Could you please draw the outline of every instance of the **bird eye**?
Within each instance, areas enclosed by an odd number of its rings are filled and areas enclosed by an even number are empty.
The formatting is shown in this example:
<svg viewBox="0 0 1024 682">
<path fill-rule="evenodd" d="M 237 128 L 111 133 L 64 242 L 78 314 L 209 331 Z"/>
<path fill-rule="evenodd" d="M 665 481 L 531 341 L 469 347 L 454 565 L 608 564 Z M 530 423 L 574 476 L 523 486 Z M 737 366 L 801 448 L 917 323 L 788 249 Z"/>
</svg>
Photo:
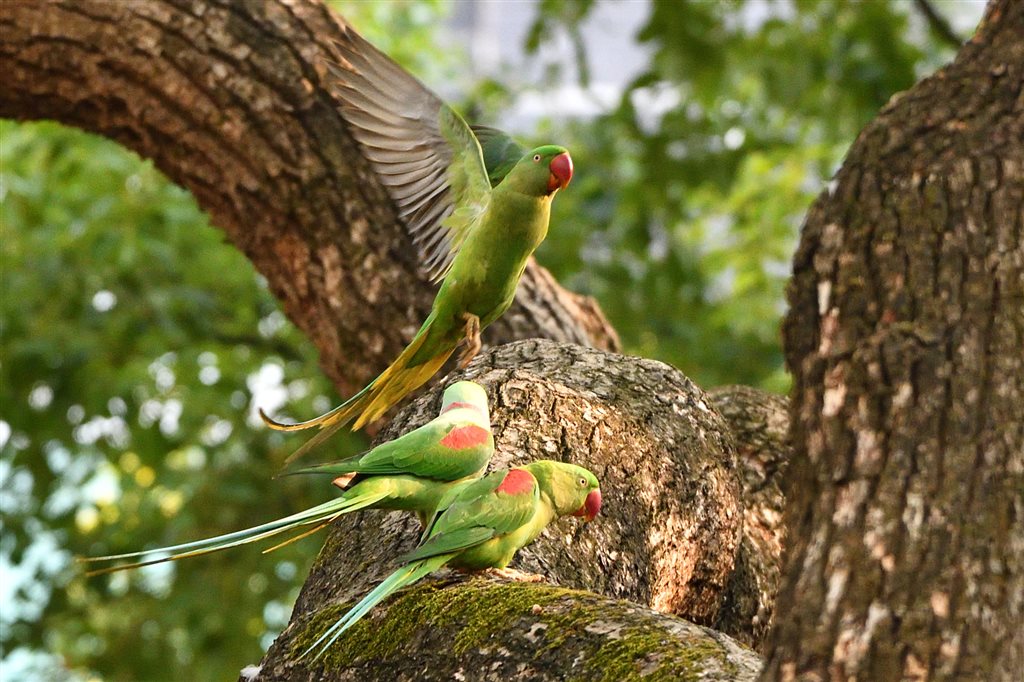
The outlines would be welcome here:
<svg viewBox="0 0 1024 682">
<path fill-rule="evenodd" d="M 541 159 L 541 155 L 537 154 L 536 153 L 533 157 L 533 161 L 535 162 L 539 162 Z"/>
<path fill-rule="evenodd" d="M 579 483 L 581 487 L 586 487 L 587 483 L 586 479 L 582 477 L 579 479 Z"/>
</svg>

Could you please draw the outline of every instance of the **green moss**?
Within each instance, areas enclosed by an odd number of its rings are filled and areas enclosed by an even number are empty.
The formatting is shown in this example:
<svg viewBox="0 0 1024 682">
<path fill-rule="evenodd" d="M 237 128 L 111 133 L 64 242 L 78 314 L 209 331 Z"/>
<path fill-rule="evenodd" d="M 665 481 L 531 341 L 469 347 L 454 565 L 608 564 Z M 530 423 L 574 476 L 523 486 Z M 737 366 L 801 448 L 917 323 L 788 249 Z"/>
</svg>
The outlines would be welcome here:
<svg viewBox="0 0 1024 682">
<path fill-rule="evenodd" d="M 700 640 L 681 642 L 678 637 L 659 627 L 653 626 L 641 626 L 624 629 L 619 637 L 609 639 L 584 659 L 584 672 L 577 680 L 609 682 L 640 680 L 647 682 L 657 682 L 682 681 L 700 678 L 709 658 L 724 662 L 726 658 L 721 648 L 717 644 Z"/>
<path fill-rule="evenodd" d="M 428 615 L 422 612 L 430 610 L 431 601 L 429 597 L 431 592 L 443 592 L 428 584 L 400 593 L 392 599 L 386 618 L 374 618 L 372 614 L 356 623 L 326 651 L 323 659 L 328 668 L 340 668 L 349 666 L 360 658 L 384 659 L 390 656 L 410 637 Z M 297 657 L 307 649 L 349 609 L 356 604 L 353 603 L 323 607 L 305 624 L 292 640 L 289 651 L 290 657 Z"/>
<path fill-rule="evenodd" d="M 456 654 L 462 654 L 472 649 L 485 645 L 490 638 L 508 630 L 510 623 L 524 616 L 533 616 L 532 611 L 535 606 L 543 608 L 575 592 L 567 589 L 531 584 L 496 584 L 483 581 L 472 581 L 453 602 L 446 614 L 449 621 L 462 624 L 454 642 L 453 649 Z M 543 616 L 539 619 L 551 628 Z"/>
<path fill-rule="evenodd" d="M 678 636 L 655 624 L 629 625 L 630 618 L 623 618 L 621 630 L 600 638 L 586 632 L 587 628 L 609 616 L 607 602 L 588 593 L 544 585 L 513 583 L 509 584 L 474 578 L 453 589 L 444 589 L 448 582 L 429 582 L 400 593 L 389 602 L 386 618 L 365 617 L 329 648 L 323 661 L 329 669 L 348 667 L 360 660 L 382 660 L 407 653 L 401 650 L 423 627 L 454 628 L 453 654 L 461 656 L 508 632 L 520 618 L 545 626 L 538 634 L 533 660 L 559 655 L 555 651 L 564 646 L 577 647 L 582 668 L 574 680 L 617 682 L 637 679 L 646 682 L 695 679 L 711 657 L 727 669 L 730 665 L 720 645 L 699 638 L 682 642 Z M 351 606 L 347 604 L 321 608 L 292 639 L 289 656 L 298 657 Z"/>
</svg>

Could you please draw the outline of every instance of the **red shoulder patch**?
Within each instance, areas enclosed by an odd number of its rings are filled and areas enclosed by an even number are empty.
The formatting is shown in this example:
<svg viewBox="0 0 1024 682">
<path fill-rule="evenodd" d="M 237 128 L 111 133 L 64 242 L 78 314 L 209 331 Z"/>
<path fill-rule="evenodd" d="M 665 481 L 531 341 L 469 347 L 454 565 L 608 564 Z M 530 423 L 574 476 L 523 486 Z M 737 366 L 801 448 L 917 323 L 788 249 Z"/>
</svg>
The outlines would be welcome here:
<svg viewBox="0 0 1024 682">
<path fill-rule="evenodd" d="M 452 429 L 439 443 L 448 448 L 458 450 L 483 445 L 488 441 L 490 434 L 488 430 L 476 425 L 469 425 Z"/>
<path fill-rule="evenodd" d="M 511 469 L 496 490 L 505 493 L 514 495 L 528 493 L 532 491 L 535 483 L 534 477 L 527 471 L 520 469 Z"/>
</svg>

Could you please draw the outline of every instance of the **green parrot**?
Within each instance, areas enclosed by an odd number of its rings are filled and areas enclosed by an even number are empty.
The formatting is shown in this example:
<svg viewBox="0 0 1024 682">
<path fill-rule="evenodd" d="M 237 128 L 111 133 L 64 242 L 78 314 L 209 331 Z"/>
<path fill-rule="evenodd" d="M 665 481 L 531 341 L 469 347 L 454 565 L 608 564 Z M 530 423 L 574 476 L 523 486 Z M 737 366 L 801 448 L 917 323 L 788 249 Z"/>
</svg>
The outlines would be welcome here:
<svg viewBox="0 0 1024 682">
<path fill-rule="evenodd" d="M 374 420 L 433 376 L 462 342 L 467 346 L 458 359 L 462 367 L 480 350 L 480 332 L 509 308 L 528 258 L 547 235 L 552 197 L 569 184 L 573 173 L 572 159 L 564 147 L 547 145 L 526 151 L 502 132 L 486 127 L 471 128 L 458 114 L 421 83 L 351 29 L 344 28 L 348 40 L 336 43 L 343 62 L 327 64 L 330 82 L 350 130 L 395 203 L 417 249 L 424 275 L 441 284 L 430 312 L 411 342 L 391 365 L 353 397 L 324 415 L 296 424 L 279 423 L 260 411 L 269 427 L 287 432 L 319 427 L 320 431 L 290 456 L 289 462 L 315 447 L 352 420 L 355 430 Z"/>
<path fill-rule="evenodd" d="M 316 473 L 338 475 L 334 482 L 345 491 L 340 497 L 299 513 L 248 529 L 202 540 L 161 548 L 108 556 L 80 559 L 89 562 L 130 559 L 158 553 L 171 555 L 134 563 L 103 568 L 89 574 L 100 574 L 210 553 L 261 540 L 300 527 L 313 525 L 313 529 L 297 537 L 302 537 L 328 524 L 340 515 L 368 508 L 411 511 L 416 513 L 425 529 L 440 506 L 453 500 L 457 491 L 482 476 L 494 452 L 494 440 L 491 432 L 486 393 L 479 385 L 468 381 L 459 381 L 444 391 L 439 417 L 392 441 L 379 445 L 367 453 L 334 463 L 301 470 L 293 473 Z"/>
<path fill-rule="evenodd" d="M 381 601 L 398 590 L 410 585 L 443 566 L 469 570 L 504 569 L 518 550 L 532 542 L 552 520 L 568 515 L 581 516 L 590 521 L 599 513 L 602 499 L 598 480 L 590 471 L 575 465 L 547 460 L 541 460 L 521 467 L 494 472 L 460 490 L 454 500 L 432 525 L 426 538 L 419 546 L 399 559 L 402 565 L 327 630 L 303 653 L 303 657 L 320 648 L 313 661 L 324 653 L 342 634 Z"/>
</svg>

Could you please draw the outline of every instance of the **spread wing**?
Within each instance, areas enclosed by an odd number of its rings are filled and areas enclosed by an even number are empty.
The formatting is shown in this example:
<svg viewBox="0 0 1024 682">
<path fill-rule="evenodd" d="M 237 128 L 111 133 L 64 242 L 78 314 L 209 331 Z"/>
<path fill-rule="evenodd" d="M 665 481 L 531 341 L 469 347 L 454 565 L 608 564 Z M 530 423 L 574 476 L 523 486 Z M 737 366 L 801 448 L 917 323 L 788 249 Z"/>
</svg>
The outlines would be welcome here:
<svg viewBox="0 0 1024 682">
<path fill-rule="evenodd" d="M 479 142 L 465 121 L 429 89 L 350 28 L 345 26 L 343 40 L 335 43 L 341 62 L 327 64 L 328 84 L 340 105 L 342 115 L 395 203 L 417 250 L 422 270 L 433 282 L 443 279 L 461 245 L 480 220 L 490 198 L 490 185 Z"/>
</svg>

